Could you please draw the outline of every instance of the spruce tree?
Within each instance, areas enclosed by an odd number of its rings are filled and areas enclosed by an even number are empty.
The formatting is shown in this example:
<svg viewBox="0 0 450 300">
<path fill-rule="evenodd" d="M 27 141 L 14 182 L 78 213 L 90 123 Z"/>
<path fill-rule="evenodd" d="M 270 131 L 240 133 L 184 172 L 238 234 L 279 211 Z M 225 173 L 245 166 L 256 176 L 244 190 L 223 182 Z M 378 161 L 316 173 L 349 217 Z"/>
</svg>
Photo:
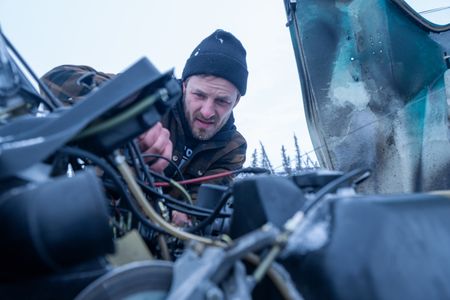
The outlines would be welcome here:
<svg viewBox="0 0 450 300">
<path fill-rule="evenodd" d="M 303 164 L 301 159 L 301 155 L 300 148 L 298 142 L 298 140 L 294 132 L 294 136 L 295 154 L 295 170 L 297 171 L 301 171 L 303 168 Z"/>
<path fill-rule="evenodd" d="M 274 174 L 274 171 L 271 163 L 265 150 L 265 148 L 261 141 L 260 140 L 261 152 L 261 167 L 262 167 L 270 171 L 271 174 Z"/>
<path fill-rule="evenodd" d="M 257 149 L 255 148 L 252 154 L 251 168 L 252 167 L 258 167 L 258 160 Z"/>
<path fill-rule="evenodd" d="M 287 175 L 291 175 L 292 173 L 291 162 L 290 158 L 287 154 L 284 145 L 282 145 L 281 149 L 282 159 L 282 163 L 284 170 Z"/>
</svg>

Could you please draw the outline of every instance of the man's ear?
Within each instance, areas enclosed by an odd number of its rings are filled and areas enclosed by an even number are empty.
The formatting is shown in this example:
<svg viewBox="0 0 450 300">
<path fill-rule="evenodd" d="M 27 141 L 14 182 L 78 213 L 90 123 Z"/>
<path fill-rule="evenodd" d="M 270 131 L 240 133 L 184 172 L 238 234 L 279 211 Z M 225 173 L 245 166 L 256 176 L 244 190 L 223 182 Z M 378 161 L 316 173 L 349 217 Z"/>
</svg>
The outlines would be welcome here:
<svg viewBox="0 0 450 300">
<path fill-rule="evenodd" d="M 237 98 L 234 104 L 233 108 L 238 104 L 241 97 L 240 93 L 237 97 Z"/>
</svg>

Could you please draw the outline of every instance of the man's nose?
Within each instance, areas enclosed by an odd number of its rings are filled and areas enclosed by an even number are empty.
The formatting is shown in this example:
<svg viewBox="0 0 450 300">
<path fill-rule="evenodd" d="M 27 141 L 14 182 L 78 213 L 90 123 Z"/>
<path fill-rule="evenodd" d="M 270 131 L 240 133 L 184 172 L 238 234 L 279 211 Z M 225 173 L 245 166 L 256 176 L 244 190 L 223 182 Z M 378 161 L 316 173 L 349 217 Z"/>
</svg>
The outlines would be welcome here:
<svg viewBox="0 0 450 300">
<path fill-rule="evenodd" d="M 208 99 L 208 100 L 203 103 L 200 111 L 203 118 L 208 119 L 214 117 L 215 113 L 215 108 L 214 101 Z"/>
</svg>

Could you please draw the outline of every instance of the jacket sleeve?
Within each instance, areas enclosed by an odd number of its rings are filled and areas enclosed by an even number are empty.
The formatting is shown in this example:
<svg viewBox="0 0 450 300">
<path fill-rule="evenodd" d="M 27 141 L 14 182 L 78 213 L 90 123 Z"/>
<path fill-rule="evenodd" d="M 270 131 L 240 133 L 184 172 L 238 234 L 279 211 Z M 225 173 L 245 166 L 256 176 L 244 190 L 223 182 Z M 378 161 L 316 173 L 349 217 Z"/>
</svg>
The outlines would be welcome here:
<svg viewBox="0 0 450 300">
<path fill-rule="evenodd" d="M 67 105 L 72 105 L 78 100 L 88 95 L 91 91 L 100 86 L 114 77 L 114 74 L 100 72 L 89 66 L 81 65 L 61 65 L 52 69 L 42 76 L 41 80 L 58 99 Z M 48 97 L 41 89 L 40 91 L 41 95 L 46 98 Z"/>
</svg>

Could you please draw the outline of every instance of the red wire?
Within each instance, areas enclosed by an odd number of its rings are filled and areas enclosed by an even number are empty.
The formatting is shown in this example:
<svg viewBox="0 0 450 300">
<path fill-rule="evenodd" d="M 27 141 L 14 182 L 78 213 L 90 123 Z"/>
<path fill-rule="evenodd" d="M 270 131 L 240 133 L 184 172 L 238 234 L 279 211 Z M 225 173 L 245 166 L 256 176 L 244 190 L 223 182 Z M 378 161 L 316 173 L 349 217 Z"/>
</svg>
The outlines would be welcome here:
<svg viewBox="0 0 450 300">
<path fill-rule="evenodd" d="M 224 172 L 223 172 L 211 175 L 199 177 L 196 178 L 179 181 L 176 183 L 183 184 L 192 184 L 207 181 L 214 179 L 223 177 L 231 175 L 235 172 L 231 171 L 226 171 Z M 156 182 L 153 184 L 157 187 L 166 187 L 170 185 L 169 183 L 165 182 Z"/>
</svg>

